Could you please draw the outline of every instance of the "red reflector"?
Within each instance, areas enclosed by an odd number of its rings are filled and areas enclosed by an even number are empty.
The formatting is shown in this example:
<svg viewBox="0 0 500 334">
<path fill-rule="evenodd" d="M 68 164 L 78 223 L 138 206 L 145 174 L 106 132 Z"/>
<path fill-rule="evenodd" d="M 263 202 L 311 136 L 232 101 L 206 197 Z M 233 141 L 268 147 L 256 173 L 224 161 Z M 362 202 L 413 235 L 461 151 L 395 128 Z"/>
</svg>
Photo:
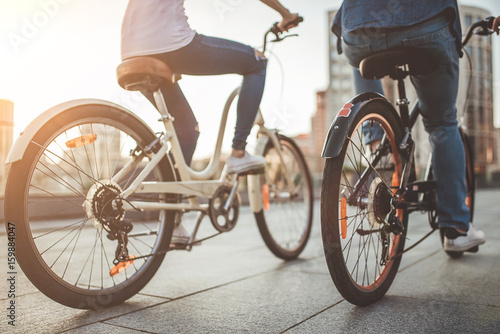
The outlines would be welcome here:
<svg viewBox="0 0 500 334">
<path fill-rule="evenodd" d="M 339 112 L 337 116 L 347 117 L 349 116 L 351 112 L 351 108 L 353 107 L 353 104 L 349 103 L 345 103 L 343 107 Z"/>
</svg>

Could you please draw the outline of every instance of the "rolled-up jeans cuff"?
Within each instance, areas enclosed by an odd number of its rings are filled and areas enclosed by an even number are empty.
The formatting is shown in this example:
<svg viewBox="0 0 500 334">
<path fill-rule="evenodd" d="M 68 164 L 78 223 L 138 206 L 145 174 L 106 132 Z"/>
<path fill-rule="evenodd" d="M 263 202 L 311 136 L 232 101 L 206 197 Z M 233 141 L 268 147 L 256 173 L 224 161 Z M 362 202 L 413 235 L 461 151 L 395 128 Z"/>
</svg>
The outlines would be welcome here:
<svg viewBox="0 0 500 334">
<path fill-rule="evenodd" d="M 438 226 L 440 229 L 445 228 L 457 228 L 467 230 L 469 229 L 469 223 L 455 222 L 440 222 L 439 221 Z"/>
<path fill-rule="evenodd" d="M 246 146 L 246 142 L 244 141 L 240 141 L 234 140 L 232 146 L 233 149 L 238 150 L 244 150 Z"/>
</svg>

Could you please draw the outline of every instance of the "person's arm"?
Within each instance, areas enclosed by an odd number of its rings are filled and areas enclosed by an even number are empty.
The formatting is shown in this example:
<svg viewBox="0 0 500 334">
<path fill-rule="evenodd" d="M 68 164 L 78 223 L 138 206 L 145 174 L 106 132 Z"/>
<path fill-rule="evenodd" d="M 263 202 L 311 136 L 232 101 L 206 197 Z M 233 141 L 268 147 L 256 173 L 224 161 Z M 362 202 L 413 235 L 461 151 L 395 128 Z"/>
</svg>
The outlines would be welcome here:
<svg viewBox="0 0 500 334">
<path fill-rule="evenodd" d="M 495 34 L 499 35 L 500 29 L 499 30 L 500 22 L 500 16 L 499 16 L 494 19 L 492 29 L 497 33 Z"/>
<path fill-rule="evenodd" d="M 282 16 L 282 20 L 278 25 L 279 28 L 283 31 L 288 31 L 288 29 L 292 28 L 297 26 L 297 24 L 291 24 L 289 23 L 296 19 L 299 15 L 295 13 L 292 13 L 286 8 L 277 0 L 259 0 L 271 8 L 275 10 Z"/>
</svg>

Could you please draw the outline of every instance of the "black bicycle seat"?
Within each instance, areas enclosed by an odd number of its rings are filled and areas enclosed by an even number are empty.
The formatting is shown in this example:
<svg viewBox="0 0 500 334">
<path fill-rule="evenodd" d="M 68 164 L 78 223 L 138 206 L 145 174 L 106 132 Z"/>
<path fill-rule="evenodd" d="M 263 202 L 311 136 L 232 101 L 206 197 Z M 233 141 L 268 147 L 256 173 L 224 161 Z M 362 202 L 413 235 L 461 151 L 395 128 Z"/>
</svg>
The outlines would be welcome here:
<svg viewBox="0 0 500 334">
<path fill-rule="evenodd" d="M 379 52 L 364 58 L 360 63 L 359 68 L 363 77 L 367 79 L 380 79 L 387 75 L 394 79 L 403 78 L 409 74 L 414 75 L 425 74 L 430 73 L 437 69 L 437 59 L 433 56 L 429 50 L 417 48 L 405 48 L 403 49 L 396 49 Z"/>
<path fill-rule="evenodd" d="M 122 62 L 117 69 L 117 77 L 119 85 L 123 88 L 129 90 L 149 90 L 154 91 L 158 89 L 159 85 L 163 82 L 175 83 L 176 81 L 180 80 L 181 76 L 173 72 L 167 64 L 157 58 L 145 56 L 141 56 L 128 59 Z"/>
</svg>

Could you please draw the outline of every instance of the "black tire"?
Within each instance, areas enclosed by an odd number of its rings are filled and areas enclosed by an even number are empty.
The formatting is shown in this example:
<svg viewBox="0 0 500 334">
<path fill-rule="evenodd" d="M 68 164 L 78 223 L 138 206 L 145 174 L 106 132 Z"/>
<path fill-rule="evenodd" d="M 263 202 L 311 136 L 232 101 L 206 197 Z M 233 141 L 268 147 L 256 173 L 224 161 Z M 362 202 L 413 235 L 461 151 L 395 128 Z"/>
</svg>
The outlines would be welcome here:
<svg viewBox="0 0 500 334">
<path fill-rule="evenodd" d="M 313 193 L 312 183 L 308 168 L 304 158 L 294 141 L 284 135 L 278 135 L 283 155 L 284 164 L 282 164 L 277 152 L 270 140 L 265 150 L 264 155 L 267 161 L 265 172 L 261 177 L 261 184 L 266 191 L 263 191 L 264 201 L 264 209 L 254 214 L 261 234 L 265 243 L 272 253 L 283 260 L 291 260 L 297 258 L 306 246 L 311 231 L 312 223 Z M 289 172 L 296 191 L 293 195 L 283 172 L 284 165 Z"/>
<path fill-rule="evenodd" d="M 107 233 L 95 219 L 90 219 L 84 205 L 91 202 L 87 197 L 92 186 L 97 186 L 117 173 L 123 163 L 130 160 L 129 150 L 144 148 L 156 138 L 150 129 L 142 122 L 132 115 L 113 107 L 100 105 L 86 105 L 73 108 L 63 112 L 44 124 L 31 141 L 22 160 L 14 163 L 11 167 L 7 182 L 5 200 L 5 222 L 15 224 L 16 238 L 16 257 L 24 273 L 41 292 L 56 301 L 70 307 L 86 309 L 97 309 L 121 303 L 134 295 L 147 284 L 159 267 L 169 246 L 172 234 L 174 213 L 165 211 L 145 212 L 127 211 L 121 219 L 132 222 L 134 229 L 129 233 L 128 252 L 138 258 L 124 271 L 113 277 L 108 273 L 112 267 L 118 242 L 107 239 Z M 173 180 L 173 172 L 167 157 L 148 175 L 148 180 Z M 136 197 L 132 194 L 127 200 L 138 200 L 172 202 L 177 198 L 164 194 L 142 194 Z M 142 168 L 138 165 L 133 171 L 125 175 L 116 184 L 123 189 Z M 105 196 L 114 196 L 108 182 L 108 188 L 92 198 L 111 198 Z M 158 255 L 140 258 L 154 252 L 164 252 Z M 77 139 L 83 146 L 70 140 Z M 100 210 L 104 212 L 105 202 Z"/>
<path fill-rule="evenodd" d="M 470 141 L 468 137 L 462 128 L 459 128 L 461 137 L 465 152 L 466 162 L 466 176 L 467 196 L 466 201 L 470 211 L 470 222 L 473 222 L 474 213 L 475 195 L 475 181 L 474 162 L 474 158 L 472 148 Z M 450 258 L 460 258 L 465 252 L 450 251 L 444 251 Z M 441 245 L 444 241 L 444 231 L 440 230 Z"/>
<path fill-rule="evenodd" d="M 392 190 L 399 186 L 403 167 L 402 159 L 398 152 L 398 146 L 402 138 L 400 122 L 391 111 L 375 101 L 364 106 L 358 113 L 353 121 L 339 156 L 326 160 L 322 184 L 321 199 L 321 220 L 323 244 L 328 268 L 333 281 L 341 295 L 352 304 L 365 306 L 375 302 L 385 295 L 396 275 L 401 259 L 399 253 L 403 251 L 407 226 L 408 213 L 400 209 L 396 212 L 404 228 L 402 234 L 397 235 L 390 233 L 390 243 L 386 250 L 390 256 L 387 262 L 382 264 L 382 239 L 380 230 L 387 219 Z M 363 122 L 367 131 L 376 128 L 371 126 L 378 123 L 386 134 L 388 143 L 384 151 L 387 158 L 383 158 L 372 169 L 367 160 L 373 161 L 370 147 L 363 143 Z M 354 193 L 355 185 L 365 170 L 369 170 L 367 176 L 359 185 L 357 195 L 353 196 L 354 201 L 347 203 L 347 199 Z M 384 190 L 377 192 L 370 190 L 371 186 Z M 380 204 L 370 206 L 369 201 Z"/>
</svg>

